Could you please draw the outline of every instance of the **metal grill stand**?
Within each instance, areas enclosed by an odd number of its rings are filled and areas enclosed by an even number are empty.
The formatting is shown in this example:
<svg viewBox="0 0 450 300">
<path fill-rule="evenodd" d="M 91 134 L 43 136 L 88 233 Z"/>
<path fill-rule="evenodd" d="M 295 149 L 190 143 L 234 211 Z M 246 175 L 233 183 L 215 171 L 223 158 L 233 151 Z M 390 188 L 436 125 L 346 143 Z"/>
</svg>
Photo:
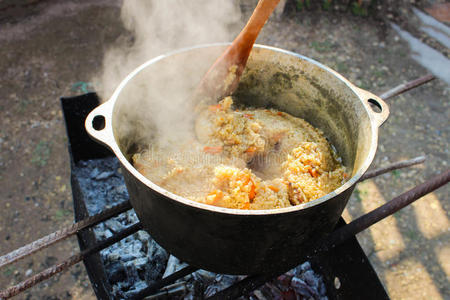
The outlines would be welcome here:
<svg viewBox="0 0 450 300">
<path fill-rule="evenodd" d="M 309 260 L 313 269 L 322 274 L 329 299 L 351 299 L 357 297 L 361 297 L 365 299 L 389 299 L 383 287 L 356 239 L 353 237 L 340 245 L 324 253 L 313 257 Z M 61 99 L 69 138 L 69 144 L 72 161 L 72 173 L 71 178 L 76 221 L 82 220 L 89 216 L 86 200 L 86 195 L 90 192 L 82 190 L 79 183 L 86 178 L 80 178 L 81 174 L 77 171 L 80 167 L 80 163 L 84 165 L 93 159 L 97 161 L 112 159 L 113 154 L 103 149 L 98 152 L 98 144 L 91 140 L 84 131 L 85 114 L 98 105 L 98 99 L 94 93 L 81 96 Z M 99 253 L 95 253 L 83 260 L 98 299 L 112 299 L 112 289 L 105 271 L 105 266 Z M 78 235 L 80 247 L 83 251 L 98 242 L 92 229 L 82 230 Z M 340 288 L 336 290 L 335 283 L 337 277 L 340 282 Z M 338 226 L 342 226 L 345 222 L 341 220 Z M 194 267 L 187 271 L 196 271 Z M 240 287 L 237 287 L 238 293 L 246 291 L 239 291 Z M 104 184 L 109 185 L 106 178 Z M 146 289 L 147 293 L 153 291 Z M 94 146 L 96 150 L 90 149 Z"/>
</svg>

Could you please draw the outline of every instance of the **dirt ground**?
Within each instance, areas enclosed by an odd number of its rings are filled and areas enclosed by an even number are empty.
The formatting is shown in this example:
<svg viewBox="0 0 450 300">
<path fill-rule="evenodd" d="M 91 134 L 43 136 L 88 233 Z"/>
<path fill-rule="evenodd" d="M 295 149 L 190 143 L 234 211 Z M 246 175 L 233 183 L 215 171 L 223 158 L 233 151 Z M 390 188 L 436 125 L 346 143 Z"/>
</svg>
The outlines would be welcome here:
<svg viewBox="0 0 450 300">
<path fill-rule="evenodd" d="M 125 32 L 120 20 L 120 2 L 111 0 L 55 1 L 32 1 L 26 13 L 8 16 L 9 10 L 0 11 L 0 255 L 74 222 L 69 175 L 69 160 L 65 130 L 58 97 L 81 94 L 91 86 L 87 84 L 101 67 L 103 54 Z M 413 60 L 408 46 L 386 23 L 345 13 L 310 11 L 303 12 L 289 11 L 281 19 L 270 19 L 257 42 L 290 50 L 315 59 L 339 72 L 357 85 L 374 93 L 379 94 L 397 85 L 424 75 L 428 72 Z M 449 187 L 445 186 L 357 236 L 392 299 L 450 299 L 450 260 Z M 386 174 L 359 184 L 343 216 L 348 221 L 380 205 L 402 192 L 447 169 L 449 160 L 449 85 L 437 79 L 424 86 L 389 100 L 391 115 L 379 132 L 379 148 L 372 166 L 380 166 L 403 159 L 426 154 L 427 160 L 423 165 Z M 16 298 L 21 299 L 90 299 L 95 297 L 83 265 L 79 264 L 65 273 L 41 284 Z M 77 239 L 70 239 L 21 262 L 0 270 L 0 290 L 20 281 L 78 251 Z M 408 26 L 415 26 L 413 18 Z"/>
</svg>

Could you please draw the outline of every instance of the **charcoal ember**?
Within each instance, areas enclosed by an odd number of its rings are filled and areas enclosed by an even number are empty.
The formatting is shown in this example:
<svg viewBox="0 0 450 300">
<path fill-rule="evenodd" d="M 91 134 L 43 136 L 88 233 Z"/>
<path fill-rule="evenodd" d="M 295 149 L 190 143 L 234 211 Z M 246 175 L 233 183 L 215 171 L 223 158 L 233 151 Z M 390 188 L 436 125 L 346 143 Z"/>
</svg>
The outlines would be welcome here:
<svg viewBox="0 0 450 300">
<path fill-rule="evenodd" d="M 280 300 L 284 299 L 283 297 L 283 293 L 278 289 L 274 286 L 268 283 L 266 283 L 266 284 L 259 288 L 255 290 L 251 293 L 250 298 L 252 297 L 259 300 L 264 300 L 268 299 L 275 300 Z"/>
<path fill-rule="evenodd" d="M 282 292 L 282 299 L 285 300 L 297 300 L 302 299 L 300 298 L 302 297 L 295 293 L 295 291 L 291 289 Z"/>
<path fill-rule="evenodd" d="M 311 265 L 309 262 L 304 262 L 304 263 L 299 265 L 295 268 L 291 270 L 294 276 L 299 276 L 305 272 L 309 270 L 312 270 Z"/>
<path fill-rule="evenodd" d="M 163 277 L 166 277 L 187 266 L 189 266 L 185 263 L 180 261 L 179 259 L 172 255 L 170 255 L 168 259 L 166 267 L 164 272 Z"/>
<path fill-rule="evenodd" d="M 229 287 L 238 281 L 242 280 L 244 278 L 241 276 L 228 275 L 220 274 L 216 274 L 211 272 L 203 271 L 203 273 L 201 273 L 199 271 L 195 272 L 199 274 L 204 274 L 203 275 L 205 279 L 203 280 L 208 282 L 210 283 L 205 285 L 203 297 L 208 297 L 213 295 L 217 292 Z M 209 281 L 213 276 L 214 274 L 214 277 L 213 281 Z"/>
<path fill-rule="evenodd" d="M 101 251 L 100 255 L 105 267 L 105 271 L 112 288 L 113 299 L 126 299 L 131 297 L 154 282 L 183 268 L 187 265 L 168 253 L 155 242 L 147 232 L 141 230 L 136 233 Z M 127 201 L 129 197 L 122 174 L 118 172 L 120 165 L 116 158 L 111 157 L 97 160 L 79 161 L 73 171 L 78 180 L 84 197 L 87 210 L 90 215 L 98 214 L 105 209 Z M 327 300 L 325 285 L 321 277 L 313 272 L 310 262 L 305 262 L 255 291 L 248 296 L 243 296 L 238 299 L 251 299 L 255 300 L 268 299 L 314 299 Z M 187 291 L 181 295 L 177 295 L 170 299 L 199 299 L 211 296 L 246 277 L 217 274 L 203 270 L 199 270 L 177 281 L 186 287 Z M 103 240 L 139 221 L 134 210 L 130 210 L 93 227 L 93 232 L 98 240 Z"/>
<path fill-rule="evenodd" d="M 305 280 L 308 285 L 315 289 L 317 289 L 319 286 L 319 278 L 315 276 L 314 271 L 310 270 L 309 270 L 305 272 L 301 278 Z"/>
<path fill-rule="evenodd" d="M 253 292 L 253 296 L 258 300 L 268 300 L 268 299 L 265 294 L 262 290 L 256 290 Z"/>
<path fill-rule="evenodd" d="M 119 163 L 117 159 L 113 157 L 91 160 L 78 162 L 75 168 L 73 168 L 73 173 L 77 178 L 86 203 L 86 208 L 89 214 L 91 215 L 99 213 L 108 207 L 127 201 L 128 201 L 128 193 L 123 188 L 118 192 L 117 188 L 125 185 L 122 175 L 117 170 L 119 167 Z M 107 173 L 101 176 L 109 175 L 101 180 L 96 180 L 96 178 L 105 172 Z"/>
<path fill-rule="evenodd" d="M 221 274 L 217 274 L 216 279 L 215 277 L 215 282 L 220 284 L 223 288 L 230 286 L 239 280 L 239 276 L 227 275 Z"/>
<path fill-rule="evenodd" d="M 126 271 L 124 266 L 121 261 L 115 260 L 117 261 L 112 261 L 106 264 L 105 266 L 108 270 L 109 271 L 108 278 L 110 283 L 113 284 L 127 279 Z"/>
<path fill-rule="evenodd" d="M 296 292 L 301 295 L 307 298 L 314 297 L 315 300 L 318 295 L 318 293 L 316 292 L 310 287 L 308 285 L 305 281 L 299 278 L 295 277 L 294 277 L 291 282 L 291 285 L 295 291 Z"/>
<path fill-rule="evenodd" d="M 118 293 L 120 291 L 119 295 L 120 294 L 127 295 L 120 292 L 126 292 L 131 288 L 134 283 L 130 282 L 126 280 L 123 281 L 119 282 L 118 281 L 117 285 L 116 285 Z"/>
<path fill-rule="evenodd" d="M 133 284 L 131 288 L 126 292 L 126 297 L 120 299 L 126 299 L 131 297 L 135 295 L 148 286 L 146 282 L 144 281 L 135 281 L 137 282 L 133 282 Z"/>
<path fill-rule="evenodd" d="M 103 172 L 99 174 L 94 178 L 97 180 L 103 180 L 108 178 L 114 175 L 114 171 L 106 171 L 104 172 Z"/>
<path fill-rule="evenodd" d="M 286 291 L 291 289 L 290 284 L 291 284 L 292 276 L 287 275 L 289 274 L 284 274 L 279 276 L 278 276 L 277 280 L 278 282 L 278 286 L 282 291 Z"/>
<path fill-rule="evenodd" d="M 140 281 L 139 274 L 135 264 L 133 263 L 137 260 L 134 260 L 124 263 L 125 271 L 127 275 L 127 280 L 130 282 L 136 282 Z"/>
<path fill-rule="evenodd" d="M 218 274 L 204 270 L 198 270 L 192 274 L 194 278 L 194 280 L 198 281 L 204 285 L 206 286 L 212 283 L 216 280 L 216 275 Z"/>
<path fill-rule="evenodd" d="M 94 232 L 98 240 L 103 240 L 112 236 L 113 234 L 102 222 L 94 227 Z"/>
<path fill-rule="evenodd" d="M 279 289 L 276 285 L 269 282 L 264 285 L 268 288 L 268 289 L 272 298 L 278 300 L 284 299 L 284 295 L 282 290 Z"/>
<path fill-rule="evenodd" d="M 321 296 L 321 300 L 325 300 L 323 298 L 325 297 L 326 299 L 326 289 L 325 284 L 322 279 L 319 283 L 319 295 Z"/>
<path fill-rule="evenodd" d="M 122 185 L 116 186 L 114 188 L 115 192 L 116 192 L 122 195 L 128 195 L 127 189 L 125 184 L 120 184 Z"/>
<path fill-rule="evenodd" d="M 95 179 L 100 173 L 101 172 L 97 169 L 99 168 L 95 168 L 90 172 L 90 176 L 88 176 L 92 179 Z"/>
<path fill-rule="evenodd" d="M 131 264 L 138 270 L 143 270 L 145 266 L 149 263 L 149 261 L 148 257 L 140 257 L 128 263 Z"/>
<path fill-rule="evenodd" d="M 133 224 L 139 221 L 137 216 L 134 211 L 133 209 L 132 211 L 128 211 L 126 215 L 127 222 L 130 224 Z"/>
<path fill-rule="evenodd" d="M 150 235 L 145 231 L 141 230 L 139 231 L 133 236 L 143 242 L 147 242 L 151 240 L 151 239 Z"/>
<path fill-rule="evenodd" d="M 128 288 L 125 288 L 123 291 L 123 288 L 120 282 L 116 285 L 113 285 L 112 288 L 112 294 L 115 300 L 116 299 L 126 299 L 127 295 L 126 290 L 127 292 Z"/>
<path fill-rule="evenodd" d="M 106 227 L 110 229 L 112 232 L 117 233 L 124 229 L 125 227 L 123 224 L 116 219 L 114 218 L 110 219 L 105 222 Z"/>
<path fill-rule="evenodd" d="M 152 239 L 147 241 L 147 257 L 149 257 L 149 261 L 145 273 L 145 280 L 148 282 L 152 282 L 157 280 L 163 277 L 163 274 L 166 268 L 167 263 L 169 259 L 169 254 Z"/>
</svg>

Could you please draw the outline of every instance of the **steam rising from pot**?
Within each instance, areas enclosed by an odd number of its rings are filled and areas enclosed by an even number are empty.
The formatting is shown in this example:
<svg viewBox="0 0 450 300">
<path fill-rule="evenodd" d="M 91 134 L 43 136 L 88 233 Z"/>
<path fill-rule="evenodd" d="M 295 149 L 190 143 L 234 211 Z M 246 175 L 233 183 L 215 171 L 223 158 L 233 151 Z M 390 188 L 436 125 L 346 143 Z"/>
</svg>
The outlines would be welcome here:
<svg viewBox="0 0 450 300">
<path fill-rule="evenodd" d="M 227 42 L 231 41 L 241 29 L 240 19 L 241 15 L 239 1 L 207 0 L 148 0 L 142 1 L 128 0 L 123 2 L 121 13 L 122 22 L 132 37 L 127 44 L 126 38 L 119 38 L 115 46 L 105 52 L 102 71 L 92 81 L 98 83 L 96 89 L 104 101 L 108 100 L 120 83 L 131 72 L 139 66 L 153 58 L 181 48 L 210 43 Z M 149 71 L 145 70 L 135 77 L 120 94 L 119 98 L 126 97 L 126 99 L 119 99 L 121 110 L 128 112 L 120 114 L 123 119 L 116 123 L 116 134 L 129 137 L 143 144 L 147 144 L 152 141 L 161 146 L 168 145 L 175 141 L 185 140 L 192 135 L 193 104 L 189 99 L 192 94 L 193 87 L 197 85 L 203 75 L 220 53 L 209 54 L 187 60 L 173 59 L 168 63 L 152 66 Z M 122 149 L 125 153 L 130 149 Z M 127 141 L 121 141 L 127 146 Z"/>
<path fill-rule="evenodd" d="M 238 1 L 208 0 L 148 0 L 142 1 L 128 0 L 123 2 L 121 10 L 121 19 L 125 27 L 131 34 L 134 40 L 130 43 L 119 42 L 105 53 L 102 72 L 92 81 L 100 83 L 97 89 L 102 99 L 107 100 L 121 81 L 134 69 L 149 59 L 176 49 L 207 43 L 228 42 L 232 40 L 240 30 L 239 22 L 241 14 Z"/>
</svg>

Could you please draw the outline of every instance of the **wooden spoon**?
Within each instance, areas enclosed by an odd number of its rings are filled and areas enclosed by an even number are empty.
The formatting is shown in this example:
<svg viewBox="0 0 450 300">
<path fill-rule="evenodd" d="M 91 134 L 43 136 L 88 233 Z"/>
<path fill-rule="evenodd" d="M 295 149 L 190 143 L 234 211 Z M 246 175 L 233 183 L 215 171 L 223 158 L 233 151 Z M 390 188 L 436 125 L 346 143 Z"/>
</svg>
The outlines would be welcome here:
<svg viewBox="0 0 450 300">
<path fill-rule="evenodd" d="M 215 100 L 220 99 L 231 94 L 237 87 L 253 45 L 260 31 L 275 8 L 280 0 L 260 0 L 246 25 L 237 37 L 221 56 L 217 59 L 202 79 L 198 87 L 197 92 L 206 96 L 211 97 Z"/>
</svg>

